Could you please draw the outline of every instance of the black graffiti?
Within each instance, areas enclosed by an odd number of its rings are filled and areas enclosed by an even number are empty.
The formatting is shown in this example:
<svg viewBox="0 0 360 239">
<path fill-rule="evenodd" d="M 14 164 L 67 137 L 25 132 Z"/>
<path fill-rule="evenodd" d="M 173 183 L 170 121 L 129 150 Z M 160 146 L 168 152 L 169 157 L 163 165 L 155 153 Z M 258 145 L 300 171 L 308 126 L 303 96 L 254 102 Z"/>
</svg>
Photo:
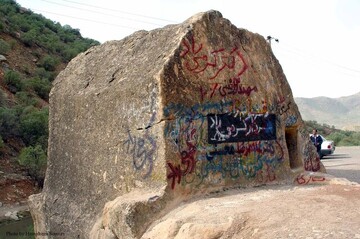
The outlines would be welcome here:
<svg viewBox="0 0 360 239">
<path fill-rule="evenodd" d="M 285 105 L 281 104 L 277 106 L 277 110 L 280 115 L 281 115 L 285 114 L 289 109 L 290 111 L 290 108 L 291 102 L 289 102 Z"/>
<path fill-rule="evenodd" d="M 210 114 L 207 115 L 208 127 L 208 143 L 213 144 L 223 143 L 230 142 L 240 142 L 262 140 L 276 140 L 276 115 L 272 114 L 249 114 L 246 118 L 236 117 L 231 114 Z"/>
<path fill-rule="evenodd" d="M 230 145 L 231 146 L 226 145 L 223 149 L 219 150 L 215 150 L 210 152 L 206 155 L 207 160 L 209 160 L 209 161 L 213 159 L 215 157 L 213 156 L 226 155 L 233 155 L 235 154 L 235 150 L 234 146 Z"/>
</svg>

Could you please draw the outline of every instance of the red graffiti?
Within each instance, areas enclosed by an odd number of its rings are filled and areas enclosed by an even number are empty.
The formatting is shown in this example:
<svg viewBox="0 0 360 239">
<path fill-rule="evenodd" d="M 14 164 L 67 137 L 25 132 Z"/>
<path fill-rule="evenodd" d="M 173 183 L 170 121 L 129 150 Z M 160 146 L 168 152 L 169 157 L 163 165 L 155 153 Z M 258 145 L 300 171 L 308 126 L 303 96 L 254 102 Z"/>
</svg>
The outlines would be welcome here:
<svg viewBox="0 0 360 239">
<path fill-rule="evenodd" d="M 172 179 L 172 181 L 171 185 L 172 189 L 174 189 L 176 180 L 177 178 L 177 182 L 179 185 L 181 180 L 182 174 L 179 164 L 178 166 L 174 166 L 170 163 L 167 163 L 171 171 L 167 176 L 168 179 Z"/>
<path fill-rule="evenodd" d="M 208 78 L 211 80 L 215 79 L 224 69 L 235 70 L 236 66 L 239 65 L 241 66 L 239 72 L 236 73 L 236 76 L 240 76 L 248 67 L 243 57 L 237 47 L 234 47 L 229 53 L 223 48 L 221 48 L 213 51 L 208 55 L 206 51 L 202 51 L 204 45 L 200 44 L 196 44 L 193 35 L 190 40 L 184 39 L 182 43 L 183 49 L 180 56 L 185 58 L 183 64 L 188 71 L 198 74 L 210 68 L 214 70 L 214 74 Z"/>
<path fill-rule="evenodd" d="M 274 154 L 278 155 L 278 160 L 280 161 L 282 160 L 284 156 L 284 152 L 282 148 L 280 143 L 276 140 L 275 145 L 266 141 L 257 141 L 249 143 L 242 142 L 238 142 L 237 144 L 237 148 L 235 152 L 238 154 L 240 154 L 245 157 L 252 153 L 264 154 L 266 153 L 274 155 Z"/>
<path fill-rule="evenodd" d="M 284 151 L 280 143 L 278 142 L 280 141 L 275 140 L 277 141 L 275 141 L 278 146 L 278 148 L 279 148 L 281 152 L 281 157 L 280 155 L 279 160 L 283 160 L 284 156 Z"/>
<path fill-rule="evenodd" d="M 245 157 L 246 157 L 251 153 L 255 153 L 263 154 L 267 153 L 274 154 L 275 152 L 274 146 L 271 144 L 267 142 L 263 142 L 257 141 L 255 142 L 253 142 L 245 144 L 246 143 L 242 142 L 237 143 L 237 148 L 236 153 L 243 155 Z"/>
<path fill-rule="evenodd" d="M 190 43 L 184 40 L 182 41 L 184 42 L 182 42 L 185 47 L 185 48 L 180 54 L 181 57 L 183 57 L 187 55 L 189 53 L 195 55 L 202 49 L 202 44 L 199 45 L 197 49 L 196 48 L 196 44 L 193 36 L 191 37 L 191 41 Z"/>
<path fill-rule="evenodd" d="M 237 143 L 237 150 L 236 152 L 246 157 L 251 153 L 258 152 L 256 153 L 260 153 L 262 152 L 260 142 L 256 142 L 248 143 L 246 146 L 244 142 L 240 142 L 242 143 Z"/>
<path fill-rule="evenodd" d="M 256 175 L 256 178 L 259 183 L 274 182 L 272 181 L 276 180 L 276 175 L 274 169 L 268 164 L 266 164 L 266 169 L 265 173 L 263 170 L 258 171 Z"/>
<path fill-rule="evenodd" d="M 196 146 L 189 142 L 186 142 L 188 147 L 188 149 L 183 151 L 180 153 L 181 159 L 181 165 L 174 166 L 172 163 L 167 163 L 170 169 L 170 173 L 167 176 L 168 179 L 172 179 L 171 187 L 174 189 L 176 180 L 178 184 L 180 184 L 182 176 L 184 176 L 193 172 L 195 168 L 196 164 L 195 156 L 196 150 Z M 186 166 L 183 169 L 182 166 Z"/>
<path fill-rule="evenodd" d="M 258 90 L 256 86 L 250 87 L 252 86 L 245 86 L 241 84 L 241 80 L 240 77 L 235 77 L 231 79 L 227 82 L 229 83 L 223 86 L 218 83 L 215 83 L 212 89 L 212 92 L 210 96 L 211 99 L 216 92 L 218 89 L 218 93 L 223 97 L 227 96 L 228 95 L 244 95 L 249 96 L 253 92 L 257 92 Z"/>
<path fill-rule="evenodd" d="M 281 104 L 285 102 L 286 98 L 285 97 L 281 95 L 282 96 L 278 96 L 277 103 L 277 104 Z"/>
<path fill-rule="evenodd" d="M 205 101 L 204 100 L 205 95 L 206 96 L 208 91 L 207 90 L 202 87 L 204 86 L 200 86 L 200 92 L 201 102 Z"/>
<path fill-rule="evenodd" d="M 185 170 L 183 172 L 184 176 L 185 175 L 189 173 L 192 173 L 195 167 L 196 161 L 194 157 L 195 156 L 196 148 L 194 145 L 187 141 L 188 149 L 186 152 L 185 150 L 181 152 L 181 163 L 186 166 Z"/>
<path fill-rule="evenodd" d="M 324 177 L 316 176 L 318 177 L 310 175 L 306 180 L 305 175 L 302 174 L 300 175 L 296 178 L 297 183 L 301 185 L 305 185 L 310 183 L 308 182 L 321 182 L 326 180 L 326 178 Z"/>
<path fill-rule="evenodd" d="M 309 157 L 304 160 L 304 169 L 307 171 L 311 171 L 316 172 L 320 170 L 320 160 L 319 156 L 317 156 L 315 157 L 317 158 L 313 159 Z"/>
</svg>

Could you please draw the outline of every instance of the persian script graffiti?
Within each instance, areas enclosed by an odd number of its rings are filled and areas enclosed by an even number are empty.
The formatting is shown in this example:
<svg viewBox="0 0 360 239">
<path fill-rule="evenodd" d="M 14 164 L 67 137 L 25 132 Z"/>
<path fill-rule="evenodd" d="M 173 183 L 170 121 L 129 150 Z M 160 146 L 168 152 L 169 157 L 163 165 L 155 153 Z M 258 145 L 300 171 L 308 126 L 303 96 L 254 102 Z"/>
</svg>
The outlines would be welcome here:
<svg viewBox="0 0 360 239">
<path fill-rule="evenodd" d="M 191 72 L 196 74 L 201 73 L 209 69 L 212 69 L 214 73 L 210 75 L 209 79 L 212 80 L 216 78 L 223 70 L 227 70 L 236 71 L 234 70 L 239 69 L 235 74 L 239 76 L 247 69 L 247 65 L 243 57 L 237 47 L 235 47 L 228 51 L 223 48 L 221 48 L 211 51 L 209 55 L 207 50 L 203 50 L 203 44 L 197 44 L 192 36 L 190 40 L 186 39 L 182 42 L 183 49 L 180 55 L 182 57 L 186 57 L 183 64 L 187 70 Z"/>
<path fill-rule="evenodd" d="M 173 189 L 175 186 L 175 182 L 177 181 L 179 185 L 182 177 L 193 172 L 196 166 L 195 153 L 196 155 L 196 148 L 192 143 L 188 142 L 187 141 L 188 148 L 180 153 L 181 159 L 181 164 L 175 165 L 170 162 L 167 163 L 169 167 L 171 172 L 167 175 L 167 178 L 172 180 L 171 184 Z"/>
<path fill-rule="evenodd" d="M 208 143 L 213 144 L 232 142 L 257 141 L 255 140 L 276 140 L 276 116 L 273 114 L 250 114 L 245 118 L 235 117 L 230 114 L 210 114 L 207 116 L 208 124 Z"/>
<path fill-rule="evenodd" d="M 305 184 L 305 185 L 313 182 L 317 183 L 318 182 L 322 182 L 326 181 L 326 178 L 322 176 L 310 175 L 304 175 L 303 174 L 299 175 L 296 179 L 296 182 L 301 185 Z"/>
<path fill-rule="evenodd" d="M 211 89 L 207 89 L 206 87 L 201 86 L 200 89 L 200 93 L 201 101 L 203 101 L 205 97 L 208 97 L 213 98 L 213 96 L 218 94 L 222 97 L 224 97 L 228 95 L 244 95 L 249 96 L 253 92 L 257 92 L 258 90 L 256 86 L 247 86 L 241 83 L 241 81 L 240 77 L 236 77 L 229 79 L 227 83 L 225 84 L 213 83 Z"/>
</svg>

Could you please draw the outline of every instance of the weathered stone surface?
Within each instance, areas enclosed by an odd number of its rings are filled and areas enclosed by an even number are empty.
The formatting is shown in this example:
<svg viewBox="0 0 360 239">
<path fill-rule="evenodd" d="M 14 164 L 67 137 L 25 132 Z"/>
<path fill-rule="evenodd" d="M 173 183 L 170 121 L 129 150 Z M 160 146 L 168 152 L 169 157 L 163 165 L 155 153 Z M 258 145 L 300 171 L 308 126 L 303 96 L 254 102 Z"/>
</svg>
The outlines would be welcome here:
<svg viewBox="0 0 360 239">
<path fill-rule="evenodd" d="M 73 59 L 64 71 L 59 74 L 50 95 L 50 126 L 48 165 L 43 193 L 31 198 L 31 209 L 38 232 L 66 233 L 65 238 L 139 238 L 153 221 L 169 212 L 176 204 L 190 198 L 216 191 L 231 188 L 292 182 L 304 171 L 321 171 L 321 163 L 303 128 L 303 123 L 285 76 L 269 45 L 262 36 L 234 26 L 217 11 L 197 14 L 181 24 L 168 26 L 148 32 L 140 31 L 120 41 L 112 41 L 93 48 Z"/>
</svg>

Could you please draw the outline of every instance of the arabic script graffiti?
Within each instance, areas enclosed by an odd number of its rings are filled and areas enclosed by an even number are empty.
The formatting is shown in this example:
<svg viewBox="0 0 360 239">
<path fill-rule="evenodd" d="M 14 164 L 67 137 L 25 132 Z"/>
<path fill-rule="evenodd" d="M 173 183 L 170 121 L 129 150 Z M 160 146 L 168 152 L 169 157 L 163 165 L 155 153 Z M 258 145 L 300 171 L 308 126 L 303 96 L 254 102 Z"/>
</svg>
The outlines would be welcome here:
<svg viewBox="0 0 360 239">
<path fill-rule="evenodd" d="M 276 116 L 273 114 L 249 114 L 246 118 L 236 117 L 231 114 L 210 114 L 207 116 L 208 124 L 208 143 L 213 144 L 223 143 L 228 142 L 241 142 L 245 141 L 268 140 L 272 140 L 276 139 Z"/>
</svg>

